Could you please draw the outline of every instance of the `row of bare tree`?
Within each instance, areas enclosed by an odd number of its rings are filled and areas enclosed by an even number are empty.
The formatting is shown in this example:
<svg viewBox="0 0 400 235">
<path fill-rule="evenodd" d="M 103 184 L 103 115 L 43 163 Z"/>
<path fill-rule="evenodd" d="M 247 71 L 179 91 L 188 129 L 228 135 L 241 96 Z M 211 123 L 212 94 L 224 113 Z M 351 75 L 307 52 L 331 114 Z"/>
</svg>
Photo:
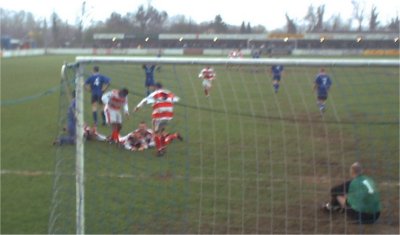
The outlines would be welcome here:
<svg viewBox="0 0 400 235">
<path fill-rule="evenodd" d="M 183 15 L 178 15 L 169 17 L 166 11 L 159 11 L 149 4 L 146 8 L 142 5 L 134 12 L 128 13 L 124 16 L 114 12 L 105 21 L 91 22 L 87 22 L 87 12 L 83 3 L 81 16 L 72 24 L 67 21 L 63 21 L 54 11 L 52 14 L 48 23 L 46 19 L 36 19 L 32 13 L 23 11 L 15 12 L 0 8 L 1 35 L 19 39 L 23 41 L 33 41 L 39 47 L 93 46 L 93 33 L 121 33 L 129 35 L 134 35 L 138 38 L 157 35 L 161 33 L 266 33 L 267 29 L 263 25 L 251 26 L 250 23 L 242 22 L 241 26 L 230 25 L 223 20 L 221 15 L 216 15 L 214 19 L 207 22 L 197 23 Z M 390 21 L 383 24 L 378 19 L 379 14 L 378 10 L 374 5 L 367 15 L 365 9 L 357 1 L 353 0 L 353 15 L 351 19 L 344 19 L 338 14 L 333 16 L 329 19 L 325 20 L 325 5 L 315 7 L 311 5 L 303 19 L 300 20 L 292 18 L 286 13 L 286 26 L 280 29 L 275 29 L 272 31 L 287 33 L 322 32 L 379 31 L 388 31 L 399 32 L 400 22 L 398 16 L 392 17 Z M 363 28 L 364 21 L 368 21 L 368 27 Z M 352 27 L 353 20 L 357 23 L 357 28 Z"/>
</svg>

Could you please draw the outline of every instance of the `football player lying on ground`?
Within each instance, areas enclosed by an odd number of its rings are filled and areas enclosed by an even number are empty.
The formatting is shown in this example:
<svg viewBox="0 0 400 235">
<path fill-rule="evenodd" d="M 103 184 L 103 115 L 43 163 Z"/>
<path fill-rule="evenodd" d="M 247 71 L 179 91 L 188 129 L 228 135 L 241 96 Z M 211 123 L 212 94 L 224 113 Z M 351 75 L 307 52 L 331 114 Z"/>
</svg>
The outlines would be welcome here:
<svg viewBox="0 0 400 235">
<path fill-rule="evenodd" d="M 139 128 L 125 136 L 120 139 L 125 149 L 132 151 L 142 151 L 149 148 L 156 146 L 154 140 L 154 134 L 152 130 L 148 128 L 144 122 L 139 123 Z M 165 153 L 167 146 L 175 139 L 183 140 L 179 133 L 168 134 L 165 130 L 166 129 L 162 129 L 160 137 L 159 146 L 156 148 Z"/>
<path fill-rule="evenodd" d="M 120 138 L 122 144 L 123 144 L 124 148 L 132 151 L 141 150 L 139 151 L 155 146 L 153 137 L 153 133 L 152 129 L 148 128 L 146 123 L 143 120 L 141 123 L 140 121 L 138 128 L 132 132 Z"/>
</svg>

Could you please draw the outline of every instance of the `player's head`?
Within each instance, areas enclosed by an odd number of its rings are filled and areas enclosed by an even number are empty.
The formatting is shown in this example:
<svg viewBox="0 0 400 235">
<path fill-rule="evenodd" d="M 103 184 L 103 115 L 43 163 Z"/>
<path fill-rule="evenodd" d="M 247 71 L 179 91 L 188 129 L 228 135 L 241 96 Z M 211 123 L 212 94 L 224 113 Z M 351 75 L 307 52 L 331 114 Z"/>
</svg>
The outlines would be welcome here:
<svg viewBox="0 0 400 235">
<path fill-rule="evenodd" d="M 159 82 L 158 82 L 154 84 L 155 88 L 157 89 L 161 89 L 163 87 L 161 83 Z"/>
<path fill-rule="evenodd" d="M 99 66 L 94 66 L 93 68 L 93 72 L 98 73 L 99 71 Z"/>
<path fill-rule="evenodd" d="M 124 97 L 126 97 L 127 96 L 129 92 L 127 88 L 123 88 L 119 90 L 119 96 Z"/>
<path fill-rule="evenodd" d="M 139 124 L 139 128 L 138 126 L 139 129 L 145 129 L 143 130 L 147 129 L 147 125 L 145 121 L 141 121 Z"/>
<path fill-rule="evenodd" d="M 321 68 L 320 71 L 320 73 L 325 73 L 325 68 Z"/>
<path fill-rule="evenodd" d="M 363 169 L 361 164 L 359 162 L 355 162 L 351 165 L 350 170 L 350 174 L 353 178 L 357 176 L 362 174 L 363 173 Z"/>
</svg>

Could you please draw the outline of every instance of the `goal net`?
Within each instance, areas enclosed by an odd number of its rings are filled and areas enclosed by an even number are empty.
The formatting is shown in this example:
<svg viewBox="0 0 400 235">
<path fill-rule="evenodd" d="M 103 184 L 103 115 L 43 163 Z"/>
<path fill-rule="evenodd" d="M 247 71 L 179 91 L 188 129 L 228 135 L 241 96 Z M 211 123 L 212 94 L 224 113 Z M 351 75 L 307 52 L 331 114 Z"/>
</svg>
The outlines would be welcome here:
<svg viewBox="0 0 400 235">
<path fill-rule="evenodd" d="M 123 57 L 78 57 L 74 63 L 64 65 L 62 71 L 59 118 L 60 136 L 64 135 L 72 91 L 76 91 L 77 143 L 57 147 L 53 195 L 49 223 L 49 233 L 286 233 L 398 233 L 399 223 L 399 60 L 365 59 L 239 59 Z M 174 117 L 165 128 L 170 134 L 179 132 L 184 141 L 174 140 L 168 145 L 166 154 L 158 158 L 154 146 L 142 151 L 130 151 L 119 145 L 97 140 L 82 140 L 83 124 L 93 126 L 91 96 L 82 84 L 91 74 L 93 66 L 99 66 L 100 73 L 112 79 L 108 90 L 127 88 L 130 117 L 122 121 L 121 137 L 137 129 L 140 122 L 145 122 L 151 128 L 152 105 L 144 105 L 137 113 L 132 110 L 146 96 L 144 64 L 158 64 L 154 74 L 155 79 L 181 99 L 174 106 Z M 324 212 L 321 208 L 322 203 L 330 201 L 330 188 L 350 179 L 349 166 L 357 160 L 363 165 L 365 173 L 375 180 L 379 188 L 381 203 L 381 215 L 375 225 L 369 226 L 353 223 L 345 214 Z M 315 77 L 322 66 L 333 81 L 325 105 L 326 111 L 321 114 L 313 88 Z M 199 73 L 206 65 L 212 66 L 216 73 L 209 96 L 205 96 Z M 279 64 L 284 67 L 278 91 L 274 90 L 270 66 Z M 111 127 L 99 124 L 96 131 L 105 136 L 111 136 Z M 100 108 L 98 107 L 98 119 L 101 124 Z"/>
</svg>

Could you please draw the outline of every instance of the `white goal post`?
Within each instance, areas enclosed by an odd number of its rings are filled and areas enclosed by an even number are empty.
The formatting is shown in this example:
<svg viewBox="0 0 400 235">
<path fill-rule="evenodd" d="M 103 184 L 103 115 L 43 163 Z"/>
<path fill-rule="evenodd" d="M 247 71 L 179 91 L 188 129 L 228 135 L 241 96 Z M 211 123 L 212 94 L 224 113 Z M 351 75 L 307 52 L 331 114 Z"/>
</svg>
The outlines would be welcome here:
<svg viewBox="0 0 400 235">
<path fill-rule="evenodd" d="M 269 66 L 277 64 L 292 66 L 355 66 L 362 67 L 373 66 L 388 67 L 400 66 L 400 59 L 394 59 L 330 59 L 283 58 L 272 58 L 258 59 L 244 58 L 240 59 L 218 58 L 164 57 L 152 57 L 100 56 L 77 56 L 74 64 L 73 63 L 66 66 L 75 66 L 76 70 L 76 111 L 77 109 L 76 118 L 77 116 L 76 128 L 77 132 L 76 147 L 76 234 L 85 234 L 85 220 L 84 211 L 85 203 L 84 192 L 85 188 L 84 153 L 84 139 L 83 135 L 84 115 L 84 71 L 85 65 L 92 64 L 142 64 L 147 63 L 181 65 L 242 65 Z M 63 68 L 62 73 L 65 72 Z"/>
</svg>

